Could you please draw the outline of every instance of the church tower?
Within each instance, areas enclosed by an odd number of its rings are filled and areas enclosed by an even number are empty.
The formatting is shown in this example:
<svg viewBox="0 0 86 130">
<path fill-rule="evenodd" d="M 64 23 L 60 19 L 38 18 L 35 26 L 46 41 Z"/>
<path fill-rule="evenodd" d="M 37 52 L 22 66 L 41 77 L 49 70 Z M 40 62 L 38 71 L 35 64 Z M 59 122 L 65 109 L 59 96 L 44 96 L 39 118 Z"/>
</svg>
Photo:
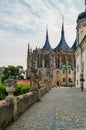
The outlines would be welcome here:
<svg viewBox="0 0 86 130">
<path fill-rule="evenodd" d="M 67 50 L 68 51 L 72 50 L 71 49 L 68 45 L 65 39 L 64 27 L 64 23 L 62 21 L 62 27 L 61 34 L 61 38 L 59 43 L 55 49 L 53 50 L 58 51 L 61 49 L 65 50 L 66 51 Z"/>
<path fill-rule="evenodd" d="M 45 43 L 43 47 L 44 50 L 50 50 L 51 48 L 49 41 L 48 30 L 47 26 L 46 28 L 46 39 Z"/>
<path fill-rule="evenodd" d="M 35 67 L 37 70 L 38 75 L 39 79 L 39 81 L 44 83 L 47 81 L 45 80 L 50 80 L 52 86 L 57 84 L 59 86 L 66 86 L 73 85 L 75 84 L 75 80 L 74 73 L 75 72 L 74 68 L 75 68 L 74 64 L 75 56 L 74 58 L 75 44 L 76 43 L 75 41 L 71 49 L 70 47 L 69 47 L 65 39 L 64 22 L 65 21 L 62 21 L 61 36 L 60 41 L 57 45 L 56 48 L 52 49 L 49 41 L 48 30 L 47 26 L 46 29 L 46 31 L 45 42 L 42 48 L 37 48 L 30 53 L 29 45 L 28 48 L 28 56 L 27 61 L 28 67 L 27 65 L 27 70 L 29 70 L 31 66 L 32 60 L 33 59 Z M 28 74 L 27 77 L 29 77 L 29 73 L 26 74 Z"/>
</svg>

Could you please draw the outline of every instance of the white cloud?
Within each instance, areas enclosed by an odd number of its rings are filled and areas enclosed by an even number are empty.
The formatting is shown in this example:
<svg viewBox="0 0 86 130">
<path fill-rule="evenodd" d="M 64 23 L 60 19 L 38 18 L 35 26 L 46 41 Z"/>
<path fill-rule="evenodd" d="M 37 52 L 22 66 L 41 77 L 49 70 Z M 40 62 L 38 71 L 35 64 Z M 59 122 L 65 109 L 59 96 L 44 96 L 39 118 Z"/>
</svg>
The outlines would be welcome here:
<svg viewBox="0 0 86 130">
<path fill-rule="evenodd" d="M 62 15 L 64 15 L 64 20 L 65 26 L 64 24 L 65 30 L 65 35 L 67 43 L 71 46 L 73 43 L 75 39 L 76 35 L 76 29 L 75 31 L 76 25 L 76 20 L 79 13 L 79 12 L 83 11 L 84 3 L 82 0 L 35 0 L 4 0 L 6 1 L 1 0 L 0 3 L 0 66 L 5 65 L 13 64 L 14 65 L 20 64 L 24 66 L 26 66 L 27 47 L 28 43 L 28 41 L 33 49 L 37 46 L 38 47 L 43 47 L 45 41 L 46 29 L 46 24 L 48 25 L 49 35 L 50 45 L 51 43 L 52 48 L 56 47 L 60 40 L 61 30 L 62 19 Z"/>
</svg>

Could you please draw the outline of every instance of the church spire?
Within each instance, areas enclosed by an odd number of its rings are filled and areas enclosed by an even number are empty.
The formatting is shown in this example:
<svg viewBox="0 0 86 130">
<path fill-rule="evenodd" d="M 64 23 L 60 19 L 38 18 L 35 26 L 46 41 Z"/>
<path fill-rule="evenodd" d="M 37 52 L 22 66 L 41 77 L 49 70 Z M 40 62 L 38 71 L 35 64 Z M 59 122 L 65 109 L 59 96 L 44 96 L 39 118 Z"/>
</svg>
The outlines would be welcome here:
<svg viewBox="0 0 86 130">
<path fill-rule="evenodd" d="M 45 45 L 44 43 L 43 49 L 48 50 L 52 49 L 51 48 L 49 41 L 48 34 L 48 28 L 46 24 L 46 38 Z"/>
<path fill-rule="evenodd" d="M 70 51 L 71 49 L 68 45 L 65 39 L 64 32 L 64 18 L 62 16 L 62 25 L 61 34 L 61 38 L 59 43 L 56 47 L 56 48 L 53 49 L 56 51 L 60 49 L 66 50 Z"/>
<path fill-rule="evenodd" d="M 62 26 L 61 37 L 64 37 L 64 17 L 62 17 Z"/>
<path fill-rule="evenodd" d="M 28 51 L 27 52 L 29 57 L 30 51 L 30 44 L 28 42 Z"/>
<path fill-rule="evenodd" d="M 48 26 L 46 24 L 46 38 L 48 41 Z"/>
</svg>

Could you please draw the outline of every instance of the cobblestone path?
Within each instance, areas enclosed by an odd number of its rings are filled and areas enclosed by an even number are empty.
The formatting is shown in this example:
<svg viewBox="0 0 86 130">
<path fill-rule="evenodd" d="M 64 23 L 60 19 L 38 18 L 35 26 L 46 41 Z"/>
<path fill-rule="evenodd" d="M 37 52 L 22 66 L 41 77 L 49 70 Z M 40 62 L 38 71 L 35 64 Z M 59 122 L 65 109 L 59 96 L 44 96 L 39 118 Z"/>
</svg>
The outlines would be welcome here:
<svg viewBox="0 0 86 130">
<path fill-rule="evenodd" d="M 17 120 L 9 126 L 6 130 L 86 130 L 86 89 L 84 89 L 84 92 L 80 92 L 80 89 L 76 88 L 54 88 L 47 93 L 47 94 L 42 97 L 41 102 L 38 102 L 36 103 L 31 107 L 23 114 L 20 116 L 18 120 Z"/>
</svg>

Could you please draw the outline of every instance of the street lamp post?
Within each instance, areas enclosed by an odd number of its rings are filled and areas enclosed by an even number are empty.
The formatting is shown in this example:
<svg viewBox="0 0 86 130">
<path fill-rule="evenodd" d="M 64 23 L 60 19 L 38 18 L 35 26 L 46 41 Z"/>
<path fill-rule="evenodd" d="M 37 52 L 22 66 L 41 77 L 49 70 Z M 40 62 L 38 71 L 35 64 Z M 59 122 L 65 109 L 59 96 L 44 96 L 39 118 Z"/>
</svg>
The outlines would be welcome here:
<svg viewBox="0 0 86 130">
<path fill-rule="evenodd" d="M 66 68 L 66 88 L 67 86 L 67 66 Z"/>
<path fill-rule="evenodd" d="M 84 89 L 83 84 L 84 80 L 85 81 L 83 73 L 83 70 L 82 73 L 80 75 L 81 86 L 81 90 L 83 93 L 83 87 Z"/>
</svg>

